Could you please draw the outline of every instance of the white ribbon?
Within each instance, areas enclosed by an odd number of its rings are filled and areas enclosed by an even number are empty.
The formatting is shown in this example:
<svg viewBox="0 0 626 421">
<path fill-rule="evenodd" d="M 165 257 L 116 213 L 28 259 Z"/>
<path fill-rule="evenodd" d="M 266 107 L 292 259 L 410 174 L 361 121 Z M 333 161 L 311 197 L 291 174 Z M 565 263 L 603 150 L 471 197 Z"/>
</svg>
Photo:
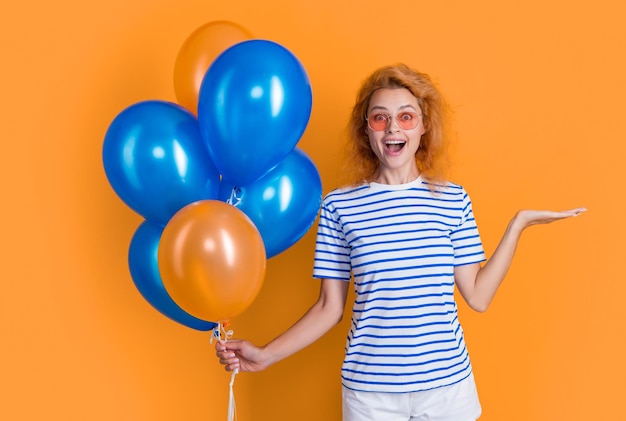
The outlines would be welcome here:
<svg viewBox="0 0 626 421">
<path fill-rule="evenodd" d="M 239 207 L 238 206 L 242 200 L 242 192 L 240 188 L 235 186 L 234 186 L 231 191 L 230 195 L 226 202 L 231 205 L 237 207 Z"/>
<path fill-rule="evenodd" d="M 238 370 L 234 370 L 231 375 L 231 379 L 229 385 L 229 397 L 228 412 L 228 416 L 227 420 L 229 421 L 233 421 L 235 419 L 236 411 L 235 399 L 233 390 L 233 386 L 236 374 L 238 373 Z"/>
<path fill-rule="evenodd" d="M 227 421 L 234 421 L 236 416 L 236 409 L 234 393 L 233 388 L 235 377 L 239 370 L 233 370 L 231 375 L 231 379 L 229 385 L 229 393 L 228 416 Z M 213 333 L 210 342 L 212 344 L 214 338 L 221 342 L 222 338 L 222 331 L 224 335 L 224 343 L 233 336 L 233 331 L 231 330 L 226 331 L 224 326 L 222 322 L 218 322 L 216 327 L 213 329 Z"/>
</svg>

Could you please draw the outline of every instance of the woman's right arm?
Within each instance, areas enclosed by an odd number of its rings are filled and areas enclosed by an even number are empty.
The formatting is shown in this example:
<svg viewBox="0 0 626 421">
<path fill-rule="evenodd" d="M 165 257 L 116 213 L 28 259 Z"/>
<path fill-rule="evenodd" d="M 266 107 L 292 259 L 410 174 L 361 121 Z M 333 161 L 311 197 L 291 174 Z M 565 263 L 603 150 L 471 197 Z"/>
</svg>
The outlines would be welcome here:
<svg viewBox="0 0 626 421">
<path fill-rule="evenodd" d="M 319 298 L 303 316 L 286 331 L 264 346 L 258 347 L 247 341 L 241 340 L 219 341 L 216 345 L 217 355 L 227 371 L 237 370 L 244 372 L 260 371 L 281 360 L 297 352 L 313 343 L 341 321 L 343 315 L 348 289 L 350 283 L 345 281 L 328 279 L 322 279 Z"/>
</svg>

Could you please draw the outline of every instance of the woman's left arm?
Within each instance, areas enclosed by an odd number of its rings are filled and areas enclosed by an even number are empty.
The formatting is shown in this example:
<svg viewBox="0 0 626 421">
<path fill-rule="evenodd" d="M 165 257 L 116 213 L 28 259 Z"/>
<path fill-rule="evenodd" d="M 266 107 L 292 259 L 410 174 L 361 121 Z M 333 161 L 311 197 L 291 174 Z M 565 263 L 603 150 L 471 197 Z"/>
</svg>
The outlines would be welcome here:
<svg viewBox="0 0 626 421">
<path fill-rule="evenodd" d="M 510 222 L 501 240 L 493 254 L 482 267 L 479 263 L 457 266 L 454 271 L 455 281 L 460 293 L 471 308 L 482 313 L 487 309 L 510 267 L 518 243 L 523 231 L 530 226 L 538 224 L 545 224 L 570 217 L 574 217 L 585 211 L 583 207 L 559 212 L 536 210 L 522 210 L 517 212 Z"/>
</svg>

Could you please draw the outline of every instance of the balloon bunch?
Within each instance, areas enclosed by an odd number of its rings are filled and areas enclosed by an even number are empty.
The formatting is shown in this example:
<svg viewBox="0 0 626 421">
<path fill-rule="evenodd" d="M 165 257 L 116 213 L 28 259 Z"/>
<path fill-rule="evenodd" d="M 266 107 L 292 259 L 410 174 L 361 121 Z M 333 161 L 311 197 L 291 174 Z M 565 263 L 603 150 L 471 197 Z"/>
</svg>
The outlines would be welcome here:
<svg viewBox="0 0 626 421">
<path fill-rule="evenodd" d="M 122 111 L 109 126 L 103 143 L 103 164 L 109 182 L 122 201 L 146 219 L 137 229 L 130 243 L 128 257 L 131 276 L 141 295 L 155 308 L 169 318 L 188 327 L 200 330 L 215 329 L 216 323 L 235 317 L 245 310 L 257 296 L 264 280 L 267 260 L 289 248 L 307 232 L 316 218 L 322 195 L 321 181 L 315 165 L 297 145 L 308 123 L 312 102 L 312 94 L 308 76 L 298 59 L 284 47 L 272 41 L 253 39 L 248 31 L 231 22 L 217 21 L 202 26 L 190 35 L 178 54 L 174 70 L 174 87 L 178 103 L 154 100 L 137 103 Z"/>
</svg>

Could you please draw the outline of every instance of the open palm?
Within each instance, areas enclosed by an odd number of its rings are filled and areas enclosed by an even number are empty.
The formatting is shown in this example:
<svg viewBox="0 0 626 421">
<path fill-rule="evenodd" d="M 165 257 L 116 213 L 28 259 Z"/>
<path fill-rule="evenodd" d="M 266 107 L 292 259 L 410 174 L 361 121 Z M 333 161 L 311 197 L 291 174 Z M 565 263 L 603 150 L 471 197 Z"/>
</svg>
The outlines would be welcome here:
<svg viewBox="0 0 626 421">
<path fill-rule="evenodd" d="M 577 216 L 587 210 L 584 208 L 575 208 L 570 210 L 560 211 L 536 210 L 519 210 L 515 218 L 525 227 L 537 224 L 546 224 L 563 219 Z"/>
</svg>

